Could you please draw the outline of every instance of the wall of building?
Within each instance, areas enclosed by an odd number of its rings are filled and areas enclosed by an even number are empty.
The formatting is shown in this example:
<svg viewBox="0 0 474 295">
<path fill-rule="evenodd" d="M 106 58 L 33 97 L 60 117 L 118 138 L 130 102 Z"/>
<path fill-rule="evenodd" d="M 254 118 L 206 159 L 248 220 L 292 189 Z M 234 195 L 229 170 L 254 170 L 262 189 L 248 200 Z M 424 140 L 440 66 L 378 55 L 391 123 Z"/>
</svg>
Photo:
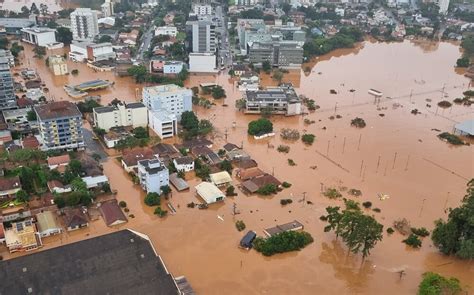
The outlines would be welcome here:
<svg viewBox="0 0 474 295">
<path fill-rule="evenodd" d="M 192 73 L 213 73 L 217 72 L 216 65 L 216 56 L 213 54 L 208 54 L 204 55 L 198 54 L 190 54 L 189 57 L 189 71 Z"/>
</svg>

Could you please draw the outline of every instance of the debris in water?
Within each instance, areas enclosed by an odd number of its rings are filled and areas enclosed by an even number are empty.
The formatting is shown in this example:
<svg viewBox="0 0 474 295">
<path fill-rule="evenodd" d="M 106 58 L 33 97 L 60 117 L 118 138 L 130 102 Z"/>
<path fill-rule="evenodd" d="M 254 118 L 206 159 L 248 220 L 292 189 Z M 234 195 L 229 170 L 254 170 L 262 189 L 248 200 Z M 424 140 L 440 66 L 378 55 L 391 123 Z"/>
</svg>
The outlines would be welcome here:
<svg viewBox="0 0 474 295">
<path fill-rule="evenodd" d="M 380 117 L 384 117 L 386 115 L 384 113 L 380 113 L 379 115 Z"/>
<path fill-rule="evenodd" d="M 382 200 L 382 201 L 390 198 L 390 196 L 386 194 L 380 193 L 377 194 L 377 195 L 380 200 Z"/>
<path fill-rule="evenodd" d="M 355 92 L 357 90 L 353 89 L 350 89 L 349 92 Z"/>
<path fill-rule="evenodd" d="M 317 169 L 317 165 L 312 165 L 314 166 L 310 166 L 310 169 L 316 170 Z"/>
<path fill-rule="evenodd" d="M 224 221 L 223 217 L 219 215 L 217 215 L 217 218 L 221 220 L 222 221 Z"/>
<path fill-rule="evenodd" d="M 331 89 L 330 92 L 330 94 L 337 94 L 337 91 L 335 89 Z"/>
</svg>

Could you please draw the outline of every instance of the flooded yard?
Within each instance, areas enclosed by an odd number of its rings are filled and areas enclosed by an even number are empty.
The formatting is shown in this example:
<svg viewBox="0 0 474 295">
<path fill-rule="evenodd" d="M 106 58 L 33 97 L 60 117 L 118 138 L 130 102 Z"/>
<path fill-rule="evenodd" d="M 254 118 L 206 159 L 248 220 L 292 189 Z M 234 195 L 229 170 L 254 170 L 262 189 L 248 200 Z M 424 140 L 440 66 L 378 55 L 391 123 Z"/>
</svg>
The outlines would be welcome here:
<svg viewBox="0 0 474 295">
<path fill-rule="evenodd" d="M 275 175 L 278 179 L 292 183 L 291 187 L 272 197 L 247 196 L 236 190 L 239 194 L 205 210 L 187 208 L 186 204 L 197 201 L 193 187 L 199 182 L 195 179 L 190 180 L 190 192 L 174 193 L 170 200 L 178 213 L 159 220 L 143 202 L 144 194 L 137 185 L 133 184 L 116 159 L 110 158 L 103 164 L 113 190 L 118 190 L 117 199 L 126 201 L 133 217 L 121 228 L 131 228 L 151 236 L 158 252 L 174 275 L 185 275 L 198 294 L 342 294 L 353 293 L 376 294 L 414 294 L 423 272 L 434 271 L 446 276 L 456 276 L 471 293 L 474 287 L 474 263 L 440 255 L 429 238 L 424 238 L 422 249 L 412 250 L 400 241 L 404 238 L 398 233 L 387 236 L 373 249 L 370 256 L 362 263 L 360 256 L 347 254 L 347 248 L 330 233 L 323 233 L 324 223 L 319 219 L 328 205 L 341 205 L 342 201 L 330 200 L 322 195 L 321 190 L 330 187 L 362 190 L 362 196 L 354 199 L 360 202 L 371 201 L 381 212 L 369 212 L 387 229 L 397 218 L 407 218 L 413 226 L 434 229 L 433 220 L 447 217 L 446 208 L 458 205 L 464 193 L 467 181 L 474 176 L 474 154 L 472 146 L 453 147 L 438 139 L 436 129 L 451 132 L 455 123 L 474 117 L 473 107 L 454 105 L 448 109 L 437 109 L 437 103 L 442 100 L 451 101 L 469 88 L 469 80 L 455 71 L 454 64 L 460 53 L 456 44 L 405 41 L 389 44 L 366 42 L 353 49 L 340 50 L 304 65 L 302 71 L 291 71 L 286 78 L 295 81 L 296 92 L 315 100 L 320 109 L 305 116 L 291 117 L 271 117 L 277 136 L 257 141 L 247 135 L 247 123 L 258 116 L 240 114 L 233 105 L 241 96 L 234 82 L 226 74 L 210 76 L 192 75 L 187 83 L 189 87 L 205 82 L 216 82 L 226 90 L 227 98 L 209 109 L 196 108 L 199 117 L 210 119 L 217 129 L 213 139 L 215 149 L 227 141 L 240 145 L 257 161 L 261 169 Z M 239 233 L 234 226 L 235 220 L 243 220 L 249 228 L 263 236 L 263 229 L 297 219 L 316 240 L 302 251 L 265 257 L 254 251 L 241 250 L 236 246 L 245 232 Z M 114 88 L 100 92 L 104 103 L 116 98 L 133 102 L 142 85 L 137 85 L 129 78 L 118 78 L 112 73 L 95 73 L 84 65 L 68 62 L 69 69 L 79 68 L 80 76 L 52 77 L 43 61 L 31 58 L 31 50 L 27 50 L 25 66 L 36 68 L 50 91 L 51 99 L 69 99 L 62 88 L 64 83 L 75 84 L 97 78 L 115 81 Z M 101 221 L 95 221 L 90 228 L 48 242 L 45 248 L 112 231 Z M 292 128 L 316 135 L 316 141 L 312 146 L 282 140 L 278 132 L 282 128 Z M 362 117 L 368 125 L 362 129 L 351 127 L 349 122 L 356 117 Z M 366 92 L 372 87 L 384 93 L 378 101 Z M 288 154 L 278 153 L 276 149 L 280 143 L 291 146 Z M 293 204 L 285 206 L 280 205 L 280 198 L 293 198 Z M 233 202 L 241 213 L 236 216 L 231 215 Z M 381 201 L 377 194 L 387 194 L 391 198 Z M 270 77 L 263 77 L 264 85 L 273 83 Z M 304 119 L 314 120 L 315 124 L 305 125 Z M 415 107 L 422 113 L 417 115 L 410 114 Z M 297 166 L 288 166 L 288 159 L 292 159 Z M 404 270 L 407 274 L 400 279 L 399 270 Z M 304 195 L 311 204 L 301 201 Z M 333 88 L 338 94 L 329 94 Z"/>
</svg>

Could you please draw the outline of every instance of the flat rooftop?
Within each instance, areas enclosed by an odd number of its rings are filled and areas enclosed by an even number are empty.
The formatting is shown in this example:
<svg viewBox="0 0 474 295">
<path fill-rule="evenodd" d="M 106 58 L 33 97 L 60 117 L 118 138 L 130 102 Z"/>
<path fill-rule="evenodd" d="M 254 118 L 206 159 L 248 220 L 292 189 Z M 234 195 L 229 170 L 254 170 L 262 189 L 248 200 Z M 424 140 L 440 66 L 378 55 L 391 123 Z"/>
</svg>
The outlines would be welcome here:
<svg viewBox="0 0 474 295">
<path fill-rule="evenodd" d="M 295 91 L 291 88 L 285 88 L 267 88 L 266 90 L 254 91 L 247 91 L 246 93 L 247 101 L 298 101 L 299 99 Z"/>
<path fill-rule="evenodd" d="M 80 117 L 81 115 L 80 111 L 74 103 L 66 101 L 58 101 L 42 105 L 36 106 L 34 108 L 37 114 L 40 119 L 45 120 L 66 117 Z"/>
<path fill-rule="evenodd" d="M 146 236 L 127 230 L 122 230 L 113 233 L 28 255 L 0 262 L 0 275 L 2 279 L 0 286 L 0 294 L 69 294 L 157 294 L 161 295 L 178 294 L 177 286 L 159 256 L 157 256 L 151 243 Z"/>
</svg>

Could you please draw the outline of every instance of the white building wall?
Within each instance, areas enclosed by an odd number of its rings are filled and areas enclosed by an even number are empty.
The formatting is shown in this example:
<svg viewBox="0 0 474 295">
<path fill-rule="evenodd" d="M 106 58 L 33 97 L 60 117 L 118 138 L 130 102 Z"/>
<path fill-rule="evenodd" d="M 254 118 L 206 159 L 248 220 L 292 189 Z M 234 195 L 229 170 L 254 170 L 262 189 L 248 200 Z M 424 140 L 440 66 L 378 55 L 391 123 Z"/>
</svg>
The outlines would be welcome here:
<svg viewBox="0 0 474 295">
<path fill-rule="evenodd" d="M 191 53 L 190 55 L 189 53 L 189 71 L 192 73 L 213 73 L 217 72 L 216 65 L 216 57 L 215 55 L 210 53 L 200 54 Z"/>
<path fill-rule="evenodd" d="M 99 34 L 97 13 L 89 8 L 78 8 L 70 15 L 71 21 L 71 30 L 73 34 L 73 40 L 93 40 L 95 36 Z"/>
<path fill-rule="evenodd" d="M 177 35 L 177 29 L 176 27 L 168 26 L 165 26 L 161 27 L 157 27 L 155 30 L 155 36 L 163 35 L 167 35 L 171 37 L 176 37 Z"/>
<path fill-rule="evenodd" d="M 192 111 L 192 90 L 185 88 L 172 84 L 167 85 L 163 85 L 150 87 L 144 87 L 142 94 L 143 102 L 148 109 L 148 110 L 153 111 L 165 110 L 171 114 L 176 116 L 177 120 L 181 120 L 181 114 L 185 111 Z"/>
<path fill-rule="evenodd" d="M 126 108 L 125 105 L 119 105 L 117 109 L 109 112 L 96 112 L 94 109 L 94 120 L 96 127 L 103 129 L 107 131 L 114 127 L 127 126 L 132 126 L 133 128 L 142 127 L 146 127 L 148 124 L 148 113 L 146 107 L 136 108 Z"/>
</svg>

